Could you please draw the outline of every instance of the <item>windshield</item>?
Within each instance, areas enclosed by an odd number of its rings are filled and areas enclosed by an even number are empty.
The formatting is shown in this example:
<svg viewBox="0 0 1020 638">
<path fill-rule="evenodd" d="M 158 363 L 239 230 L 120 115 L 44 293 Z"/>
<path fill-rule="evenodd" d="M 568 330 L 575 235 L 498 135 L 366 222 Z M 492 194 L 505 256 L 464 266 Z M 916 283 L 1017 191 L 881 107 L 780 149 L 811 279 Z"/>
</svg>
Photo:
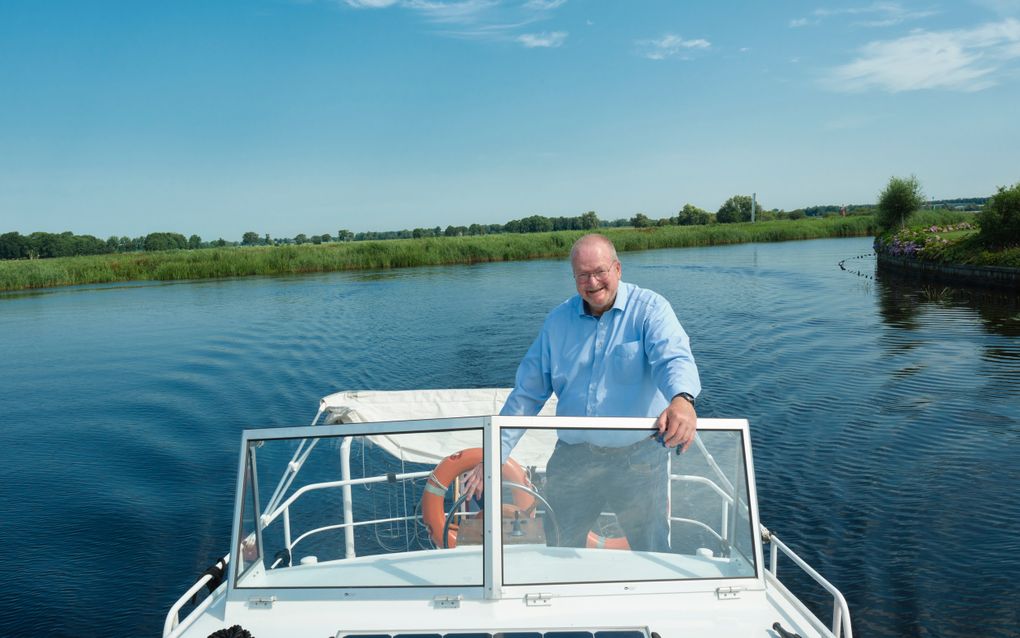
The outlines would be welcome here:
<svg viewBox="0 0 1020 638">
<path fill-rule="evenodd" d="M 481 587 L 485 581 L 484 508 L 495 500 L 489 493 L 468 497 L 464 488 L 469 473 L 483 462 L 487 425 L 479 418 L 479 427 L 440 428 L 436 422 L 407 422 L 407 432 L 337 435 L 342 428 L 329 426 L 328 436 L 248 439 L 243 474 L 235 581 L 237 588 L 296 587 Z M 701 429 L 697 442 L 684 455 L 665 448 L 644 429 L 594 429 L 535 427 L 510 431 L 519 442 L 490 485 L 499 486 L 502 551 L 491 558 L 502 563 L 502 585 L 516 585 L 753 577 L 756 573 L 742 430 Z M 372 424 L 358 424 L 362 432 L 372 431 Z M 294 430 L 320 433 L 324 428 Z"/>
<path fill-rule="evenodd" d="M 698 441 L 683 455 L 666 449 L 646 430 L 573 429 L 560 431 L 558 439 L 547 441 L 537 465 L 529 468 L 530 486 L 519 487 L 510 464 L 503 467 L 503 482 L 523 494 L 504 507 L 503 584 L 508 585 L 719 578 L 756 576 L 741 430 L 701 430 Z M 512 430 L 525 441 L 541 430 Z"/>
<path fill-rule="evenodd" d="M 481 462 L 482 431 L 392 433 L 372 438 L 365 436 L 253 440 L 248 446 L 257 452 L 248 455 L 248 464 L 257 463 L 257 472 L 247 471 L 245 475 L 259 477 L 262 556 L 252 556 L 245 564 L 262 558 L 262 569 L 250 569 L 238 578 L 238 587 L 390 587 L 482 585 L 483 573 L 480 533 L 467 532 L 465 541 L 457 543 L 460 516 L 451 516 L 445 544 L 461 551 L 439 554 L 435 550 L 443 547 L 442 534 L 447 522 L 444 514 L 462 494 L 454 473 L 440 483 L 434 475 L 435 464 L 420 461 L 418 451 L 435 447 L 435 440 L 454 439 L 457 450 L 468 449 Z M 290 476 L 288 469 L 300 469 L 292 480 L 280 478 Z M 459 463 L 471 463 L 471 458 L 461 455 Z M 244 508 L 250 520 L 250 508 Z"/>
</svg>

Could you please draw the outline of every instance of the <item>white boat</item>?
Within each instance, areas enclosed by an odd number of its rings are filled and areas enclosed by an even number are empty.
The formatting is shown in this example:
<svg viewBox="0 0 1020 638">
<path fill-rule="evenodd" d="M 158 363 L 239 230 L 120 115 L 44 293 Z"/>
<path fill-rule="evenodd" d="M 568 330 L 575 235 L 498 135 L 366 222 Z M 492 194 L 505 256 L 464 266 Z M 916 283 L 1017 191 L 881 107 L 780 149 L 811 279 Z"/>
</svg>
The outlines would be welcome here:
<svg viewBox="0 0 1020 638">
<path fill-rule="evenodd" d="M 505 388 L 400 392 L 342 392 L 325 397 L 311 426 L 249 430 L 242 437 L 230 552 L 220 562 L 222 576 L 212 568 L 171 607 L 164 626 L 164 637 L 251 636 L 262 638 L 302 636 L 348 638 L 549 638 L 844 637 L 853 636 L 845 597 L 760 523 L 747 420 L 700 418 L 696 441 L 685 454 L 670 454 L 671 497 L 662 512 L 670 518 L 669 552 L 631 551 L 624 538 L 612 535 L 613 513 L 605 511 L 585 548 L 556 547 L 557 517 L 541 494 L 544 470 L 560 429 L 654 430 L 652 418 L 554 418 L 554 398 L 538 417 L 495 417 L 510 391 Z M 778 579 L 777 568 L 780 553 L 805 572 L 832 597 L 832 620 L 821 620 Z M 457 481 L 473 457 L 483 460 L 486 502 L 481 514 L 466 504 Z M 500 434 L 507 428 L 526 430 L 512 456 L 523 470 L 500 465 Z"/>
</svg>

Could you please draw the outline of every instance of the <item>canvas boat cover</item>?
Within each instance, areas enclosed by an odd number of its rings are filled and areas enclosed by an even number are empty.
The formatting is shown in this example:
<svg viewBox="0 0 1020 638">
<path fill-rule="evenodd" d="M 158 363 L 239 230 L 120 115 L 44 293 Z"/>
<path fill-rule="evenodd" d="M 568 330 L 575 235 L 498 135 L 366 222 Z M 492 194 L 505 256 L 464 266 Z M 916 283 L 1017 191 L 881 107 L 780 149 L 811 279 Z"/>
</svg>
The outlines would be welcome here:
<svg viewBox="0 0 1020 638">
<path fill-rule="evenodd" d="M 511 392 L 510 388 L 484 388 L 480 389 L 450 389 L 395 391 L 345 391 L 332 394 L 321 399 L 320 411 L 325 414 L 325 424 L 379 422 L 497 415 Z M 478 445 L 479 438 L 477 432 L 444 432 L 431 438 L 415 437 L 415 448 L 397 444 L 392 436 L 374 435 L 368 437 L 372 442 L 397 458 L 410 462 L 437 464 L 451 453 Z M 555 430 L 530 430 L 515 447 L 511 456 L 523 466 L 533 466 L 543 469 L 555 443 L 556 435 Z M 554 394 L 540 412 L 541 416 L 555 416 L 556 398 Z"/>
</svg>

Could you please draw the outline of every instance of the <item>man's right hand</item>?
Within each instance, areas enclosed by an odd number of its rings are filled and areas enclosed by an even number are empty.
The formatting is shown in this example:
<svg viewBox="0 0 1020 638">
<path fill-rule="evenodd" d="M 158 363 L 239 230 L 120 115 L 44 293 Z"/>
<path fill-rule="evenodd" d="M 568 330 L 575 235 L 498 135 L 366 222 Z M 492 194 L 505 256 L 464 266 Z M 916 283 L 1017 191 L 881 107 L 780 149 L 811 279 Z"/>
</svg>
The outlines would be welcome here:
<svg viewBox="0 0 1020 638">
<path fill-rule="evenodd" d="M 467 473 L 467 477 L 464 483 L 464 492 L 468 499 L 482 496 L 484 488 L 484 479 L 483 464 L 480 463 Z"/>
</svg>

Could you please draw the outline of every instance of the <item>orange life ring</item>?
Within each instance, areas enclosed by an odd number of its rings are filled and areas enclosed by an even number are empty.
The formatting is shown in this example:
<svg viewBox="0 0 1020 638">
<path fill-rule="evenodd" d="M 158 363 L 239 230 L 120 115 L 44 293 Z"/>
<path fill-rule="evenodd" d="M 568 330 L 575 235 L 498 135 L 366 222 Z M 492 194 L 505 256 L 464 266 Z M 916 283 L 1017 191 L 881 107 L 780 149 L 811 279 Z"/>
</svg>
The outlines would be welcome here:
<svg viewBox="0 0 1020 638">
<path fill-rule="evenodd" d="M 586 548 L 596 548 L 630 550 L 629 542 L 626 537 L 605 537 L 600 535 L 593 531 L 588 532 L 586 544 Z"/>
<path fill-rule="evenodd" d="M 433 470 L 426 484 L 421 501 L 423 520 L 436 547 L 443 547 L 442 535 L 447 516 L 444 507 L 445 494 L 455 478 L 461 474 L 473 468 L 482 462 L 482 448 L 469 448 L 455 453 L 447 457 Z M 530 486 L 526 473 L 516 461 L 511 458 L 502 467 L 503 475 L 512 482 Z M 515 490 L 513 500 L 517 510 L 530 511 L 534 504 L 534 496 L 521 490 Z M 447 547 L 452 548 L 456 547 L 457 532 L 455 526 L 451 524 L 447 537 Z"/>
</svg>

